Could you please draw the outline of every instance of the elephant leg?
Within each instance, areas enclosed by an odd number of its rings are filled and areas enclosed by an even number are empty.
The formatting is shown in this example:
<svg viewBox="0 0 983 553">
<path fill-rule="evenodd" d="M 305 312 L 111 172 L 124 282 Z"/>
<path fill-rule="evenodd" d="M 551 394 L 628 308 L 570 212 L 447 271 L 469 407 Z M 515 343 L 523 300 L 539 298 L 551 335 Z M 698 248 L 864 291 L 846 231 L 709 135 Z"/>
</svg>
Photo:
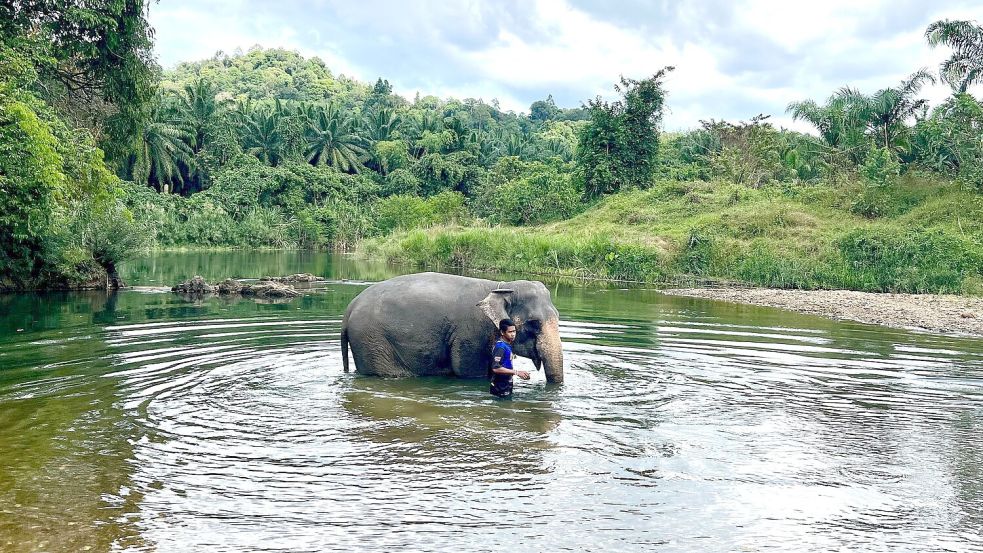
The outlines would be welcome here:
<svg viewBox="0 0 983 553">
<path fill-rule="evenodd" d="M 488 373 L 488 367 L 491 348 L 490 344 L 473 340 L 455 340 L 451 345 L 450 357 L 451 367 L 454 374 L 463 378 L 486 378 Z"/>
<path fill-rule="evenodd" d="M 413 376 L 412 372 L 408 370 L 395 353 L 393 346 L 386 339 L 370 339 L 356 347 L 352 346 L 352 353 L 355 361 L 356 369 L 359 373 L 367 375 L 375 375 L 385 377 L 392 377 Z"/>
</svg>

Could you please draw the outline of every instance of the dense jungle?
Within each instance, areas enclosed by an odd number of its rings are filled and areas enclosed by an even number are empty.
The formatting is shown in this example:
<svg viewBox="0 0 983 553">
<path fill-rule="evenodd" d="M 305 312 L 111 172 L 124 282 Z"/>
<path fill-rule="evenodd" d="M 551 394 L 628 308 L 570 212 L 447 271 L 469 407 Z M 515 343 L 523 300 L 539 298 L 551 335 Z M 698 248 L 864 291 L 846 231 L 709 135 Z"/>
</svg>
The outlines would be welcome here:
<svg viewBox="0 0 983 553">
<path fill-rule="evenodd" d="M 913 68 L 910 76 L 874 91 L 842 87 L 825 98 L 788 98 L 788 114 L 814 128 L 808 134 L 774 127 L 768 114 L 751 114 L 743 121 L 707 120 L 687 132 L 663 132 L 660 118 L 673 92 L 665 85 L 673 67 L 653 68 L 652 75 L 613 76 L 613 99 L 586 98 L 581 106 L 559 107 L 551 96 L 531 104 L 527 112 L 502 111 L 496 100 L 399 96 L 384 77 L 366 83 L 335 72 L 318 58 L 259 46 L 160 69 L 153 56 L 153 33 L 141 0 L 99 6 L 67 0 L 52 2 L 29 1 L 0 5 L 0 290 L 119 286 L 118 264 L 151 248 L 248 248 L 353 250 L 361 255 L 439 268 L 494 269 L 640 281 L 721 280 L 784 288 L 983 294 L 983 104 L 971 93 L 983 78 L 983 28 L 971 21 L 927 21 L 924 47 L 944 49 L 949 57 L 939 68 Z M 919 92 L 937 79 L 952 85 L 951 97 L 931 108 Z"/>
</svg>

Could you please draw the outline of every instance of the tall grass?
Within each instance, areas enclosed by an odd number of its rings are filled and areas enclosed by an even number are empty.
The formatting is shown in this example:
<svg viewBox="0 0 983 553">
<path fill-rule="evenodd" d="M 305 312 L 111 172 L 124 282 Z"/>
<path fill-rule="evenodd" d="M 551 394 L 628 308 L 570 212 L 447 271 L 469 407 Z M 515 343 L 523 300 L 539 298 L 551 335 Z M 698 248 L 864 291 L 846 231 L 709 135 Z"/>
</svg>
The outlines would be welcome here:
<svg viewBox="0 0 983 553">
<path fill-rule="evenodd" d="M 853 202 L 862 192 L 860 185 L 821 186 L 785 185 L 755 189 L 720 182 L 662 183 L 649 190 L 626 192 L 612 196 L 573 219 L 535 227 L 440 227 L 402 232 L 362 243 L 362 253 L 426 267 L 460 267 L 470 269 L 515 271 L 654 282 L 692 279 L 722 279 L 769 287 L 923 293 L 979 293 L 983 283 L 983 215 L 979 195 L 948 184 L 911 176 L 898 182 L 880 201 L 879 216 L 873 219 L 853 212 Z"/>
</svg>

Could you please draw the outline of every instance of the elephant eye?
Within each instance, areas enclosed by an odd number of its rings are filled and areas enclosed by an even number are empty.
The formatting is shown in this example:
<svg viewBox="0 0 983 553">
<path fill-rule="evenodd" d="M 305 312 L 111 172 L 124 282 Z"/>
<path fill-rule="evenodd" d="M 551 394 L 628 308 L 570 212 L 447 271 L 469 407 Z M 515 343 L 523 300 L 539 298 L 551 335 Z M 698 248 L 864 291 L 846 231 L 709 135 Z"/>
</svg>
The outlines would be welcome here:
<svg viewBox="0 0 983 553">
<path fill-rule="evenodd" d="M 542 324 L 540 320 L 535 319 L 531 319 L 527 321 L 526 320 L 525 324 L 532 332 L 539 333 L 542 329 Z"/>
</svg>

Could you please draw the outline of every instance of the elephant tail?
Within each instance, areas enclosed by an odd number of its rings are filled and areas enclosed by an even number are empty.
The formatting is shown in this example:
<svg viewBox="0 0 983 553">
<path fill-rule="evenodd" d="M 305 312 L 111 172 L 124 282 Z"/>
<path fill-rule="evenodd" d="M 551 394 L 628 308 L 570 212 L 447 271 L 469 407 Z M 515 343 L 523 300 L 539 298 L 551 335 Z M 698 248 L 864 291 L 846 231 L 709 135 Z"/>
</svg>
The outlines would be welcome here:
<svg viewBox="0 0 983 553">
<path fill-rule="evenodd" d="M 349 345 L 347 333 L 347 325 L 342 327 L 341 334 L 341 346 L 343 362 L 343 368 L 345 373 L 349 373 L 349 361 L 348 357 L 349 349 Z"/>
</svg>

